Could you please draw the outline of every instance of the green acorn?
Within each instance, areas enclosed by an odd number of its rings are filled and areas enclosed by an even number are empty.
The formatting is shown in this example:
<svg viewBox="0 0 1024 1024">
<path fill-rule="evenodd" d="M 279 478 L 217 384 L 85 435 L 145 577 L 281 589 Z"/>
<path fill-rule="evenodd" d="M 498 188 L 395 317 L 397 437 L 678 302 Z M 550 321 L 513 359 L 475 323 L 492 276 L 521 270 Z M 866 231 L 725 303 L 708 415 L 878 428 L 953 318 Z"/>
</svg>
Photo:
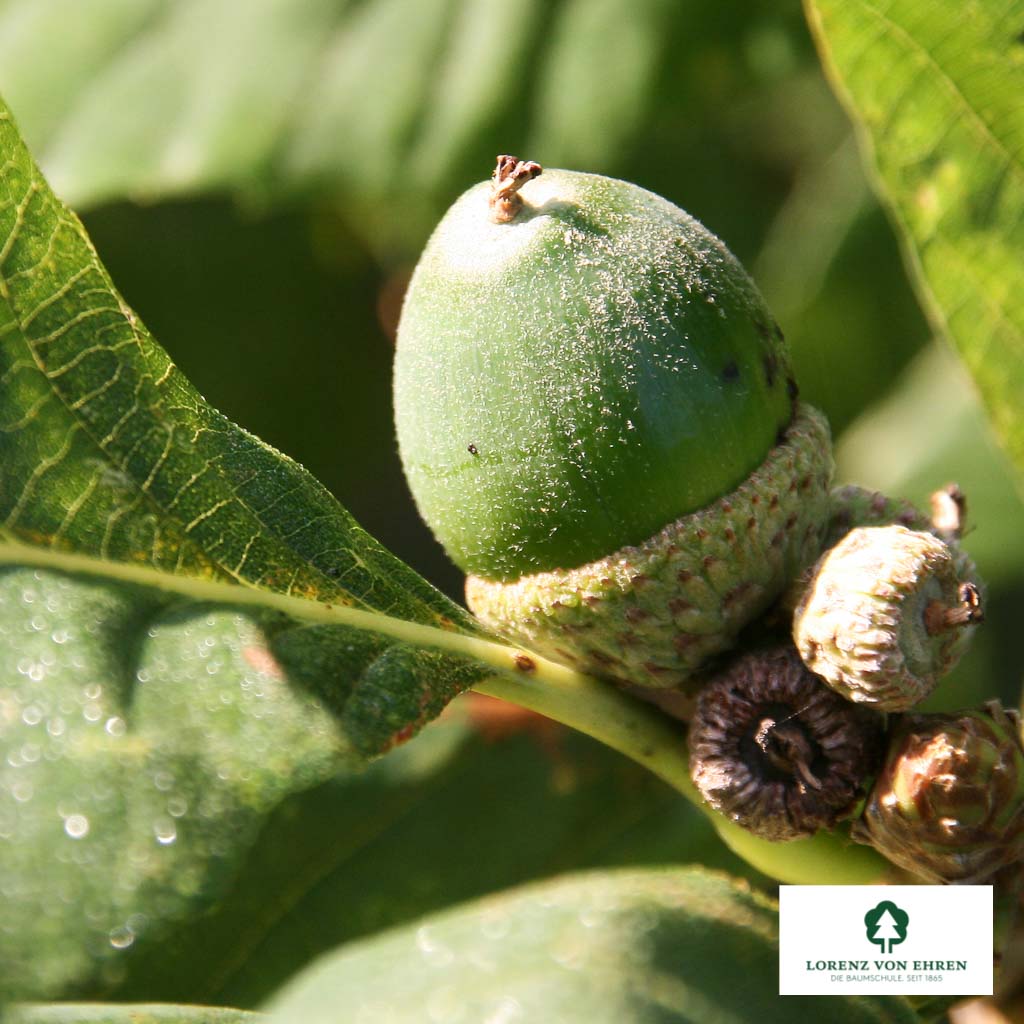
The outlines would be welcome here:
<svg viewBox="0 0 1024 1024">
<path fill-rule="evenodd" d="M 833 826 L 853 813 L 867 780 L 876 772 L 881 751 L 881 717 L 844 700 L 808 671 L 790 645 L 741 655 L 701 690 L 689 732 L 691 778 L 708 804 L 755 834 L 772 841 L 796 839 Z"/>
<path fill-rule="evenodd" d="M 949 546 L 933 534 L 896 525 L 854 528 L 826 553 L 814 569 L 793 619 L 793 640 L 807 667 L 849 700 L 865 703 L 885 711 L 904 711 L 920 702 L 961 656 L 971 625 L 981 618 L 979 590 L 974 583 L 959 577 L 957 562 Z"/>
<path fill-rule="evenodd" d="M 903 717 L 891 740 L 887 757 L 861 818 L 850 832 L 855 839 L 874 846 L 895 864 L 931 882 L 980 883 L 1024 857 L 1024 752 L 1018 715 L 991 700 L 981 710 Z"/>
<path fill-rule="evenodd" d="M 548 655 L 605 676 L 646 686 L 685 686 L 696 666 L 733 643 L 739 630 L 767 607 L 821 547 L 832 466 L 827 425 L 820 413 L 798 402 L 783 338 L 750 278 L 720 241 L 676 206 L 634 185 L 594 175 L 550 170 L 501 157 L 492 183 L 473 187 L 450 208 L 425 249 L 410 283 L 399 326 L 395 370 L 396 425 L 403 464 L 419 510 L 455 562 L 468 573 L 467 600 L 478 616 L 495 630 Z"/>
</svg>

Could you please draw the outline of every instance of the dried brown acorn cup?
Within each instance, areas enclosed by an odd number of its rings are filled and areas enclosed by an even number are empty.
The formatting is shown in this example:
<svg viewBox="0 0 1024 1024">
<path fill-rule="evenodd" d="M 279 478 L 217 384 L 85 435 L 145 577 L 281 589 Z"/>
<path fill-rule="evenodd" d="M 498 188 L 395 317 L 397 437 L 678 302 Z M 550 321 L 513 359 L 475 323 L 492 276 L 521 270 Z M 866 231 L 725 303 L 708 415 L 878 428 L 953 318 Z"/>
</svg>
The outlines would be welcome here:
<svg viewBox="0 0 1024 1024">
<path fill-rule="evenodd" d="M 767 608 L 821 548 L 832 468 L 828 426 L 820 413 L 799 401 L 782 335 L 748 275 L 719 239 L 673 204 L 637 186 L 595 175 L 541 168 L 501 156 L 493 181 L 472 188 L 449 210 L 426 247 L 412 278 L 399 325 L 395 366 L 396 427 L 404 468 L 419 510 L 453 560 L 467 572 L 467 603 L 488 626 L 519 643 L 595 674 L 647 687 L 695 688 L 693 672 L 711 656 L 732 646 L 739 631 Z"/>
<path fill-rule="evenodd" d="M 797 839 L 831 827 L 853 814 L 867 781 L 877 769 L 881 749 L 882 717 L 844 700 L 808 670 L 790 645 L 740 655 L 700 692 L 689 732 L 691 777 L 707 803 L 756 835 L 774 841 Z"/>
<path fill-rule="evenodd" d="M 869 843 L 897 865 L 931 882 L 980 883 L 991 879 L 996 872 L 1024 858 L 1024 747 L 1019 716 L 992 700 L 982 708 L 946 714 L 908 715 L 901 719 L 891 739 L 886 759 L 861 817 L 850 833 L 859 842 Z"/>
</svg>

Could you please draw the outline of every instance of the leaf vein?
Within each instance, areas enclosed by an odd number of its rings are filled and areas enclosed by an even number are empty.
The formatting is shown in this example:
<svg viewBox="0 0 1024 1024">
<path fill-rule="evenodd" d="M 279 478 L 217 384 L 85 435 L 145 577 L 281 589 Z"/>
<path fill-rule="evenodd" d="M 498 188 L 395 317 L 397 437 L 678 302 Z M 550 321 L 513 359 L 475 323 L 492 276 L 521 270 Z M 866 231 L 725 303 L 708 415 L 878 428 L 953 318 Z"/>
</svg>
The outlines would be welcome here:
<svg viewBox="0 0 1024 1024">
<path fill-rule="evenodd" d="M 57 451 L 40 462 L 33 470 L 27 479 L 15 504 L 5 520 L 5 525 L 12 528 L 17 522 L 20 516 L 40 479 L 48 472 L 60 464 L 69 452 L 75 436 L 82 427 L 75 421 L 68 429 L 62 442 Z"/>
<path fill-rule="evenodd" d="M 190 533 L 202 523 L 224 508 L 233 504 L 237 500 L 234 498 L 224 498 L 217 502 L 208 509 L 198 515 L 189 522 L 185 528 L 185 533 Z"/>
</svg>

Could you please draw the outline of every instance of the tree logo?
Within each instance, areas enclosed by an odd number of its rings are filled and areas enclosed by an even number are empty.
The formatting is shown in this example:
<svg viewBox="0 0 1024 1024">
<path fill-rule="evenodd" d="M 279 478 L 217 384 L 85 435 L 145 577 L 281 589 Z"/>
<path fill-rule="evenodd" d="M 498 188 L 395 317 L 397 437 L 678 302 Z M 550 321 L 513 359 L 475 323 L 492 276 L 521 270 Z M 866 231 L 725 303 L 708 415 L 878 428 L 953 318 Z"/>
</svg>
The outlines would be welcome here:
<svg viewBox="0 0 1024 1024">
<path fill-rule="evenodd" d="M 869 941 L 882 947 L 882 952 L 891 954 L 893 945 L 902 943 L 906 937 L 909 921 L 909 915 L 894 903 L 885 899 L 868 911 L 865 917 L 866 935 Z"/>
</svg>

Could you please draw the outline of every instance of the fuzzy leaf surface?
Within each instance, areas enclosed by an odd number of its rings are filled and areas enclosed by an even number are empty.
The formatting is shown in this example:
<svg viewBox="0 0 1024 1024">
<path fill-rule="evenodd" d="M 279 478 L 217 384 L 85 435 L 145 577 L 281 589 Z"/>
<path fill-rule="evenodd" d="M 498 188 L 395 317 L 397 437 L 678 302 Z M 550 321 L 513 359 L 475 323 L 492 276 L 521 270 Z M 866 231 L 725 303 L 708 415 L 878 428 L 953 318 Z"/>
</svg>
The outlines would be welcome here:
<svg viewBox="0 0 1024 1024">
<path fill-rule="evenodd" d="M 808 15 L 830 78 L 859 129 L 863 153 L 874 174 L 876 187 L 897 223 L 924 307 L 936 329 L 950 338 L 976 380 L 996 431 L 1020 471 L 1024 472 L 1024 414 L 1020 400 L 1024 382 L 1024 107 L 1019 100 L 1024 90 L 1024 2 L 984 0 L 968 5 L 919 3 L 914 0 L 807 0 Z"/>
<path fill-rule="evenodd" d="M 478 696 L 464 698 L 413 741 L 359 773 L 340 772 L 325 783 L 290 799 L 268 818 L 235 880 L 211 912 L 186 922 L 160 944 L 151 944 L 131 959 L 124 980 L 102 996 L 117 1000 L 158 999 L 249 1007 L 258 1005 L 317 955 L 464 901 L 566 870 L 664 864 L 684 858 L 741 874 L 745 866 L 722 845 L 707 818 L 651 773 L 599 743 L 534 716 L 508 721 L 508 708 Z"/>
<path fill-rule="evenodd" d="M 371 682 L 395 675 L 404 686 L 411 681 L 398 662 L 410 655 L 394 645 L 373 656 L 379 638 L 353 630 L 310 639 L 319 627 L 300 627 L 276 613 L 182 600 L 159 590 L 23 567 L 6 567 L 0 573 L 0 872 L 5 909 L 0 919 L 0 998 L 94 997 L 122 982 L 140 955 L 163 948 L 171 932 L 207 915 L 232 885 L 267 819 L 290 797 L 334 776 L 349 750 L 349 705 L 335 706 L 327 682 L 318 689 L 315 673 L 289 668 L 289 651 L 313 639 L 315 649 L 348 646 L 356 664 L 369 653 Z M 439 655 L 418 651 L 423 669 L 443 671 Z M 339 659 L 326 656 L 333 672 Z M 377 715 L 387 721 L 387 705 Z"/>
</svg>

